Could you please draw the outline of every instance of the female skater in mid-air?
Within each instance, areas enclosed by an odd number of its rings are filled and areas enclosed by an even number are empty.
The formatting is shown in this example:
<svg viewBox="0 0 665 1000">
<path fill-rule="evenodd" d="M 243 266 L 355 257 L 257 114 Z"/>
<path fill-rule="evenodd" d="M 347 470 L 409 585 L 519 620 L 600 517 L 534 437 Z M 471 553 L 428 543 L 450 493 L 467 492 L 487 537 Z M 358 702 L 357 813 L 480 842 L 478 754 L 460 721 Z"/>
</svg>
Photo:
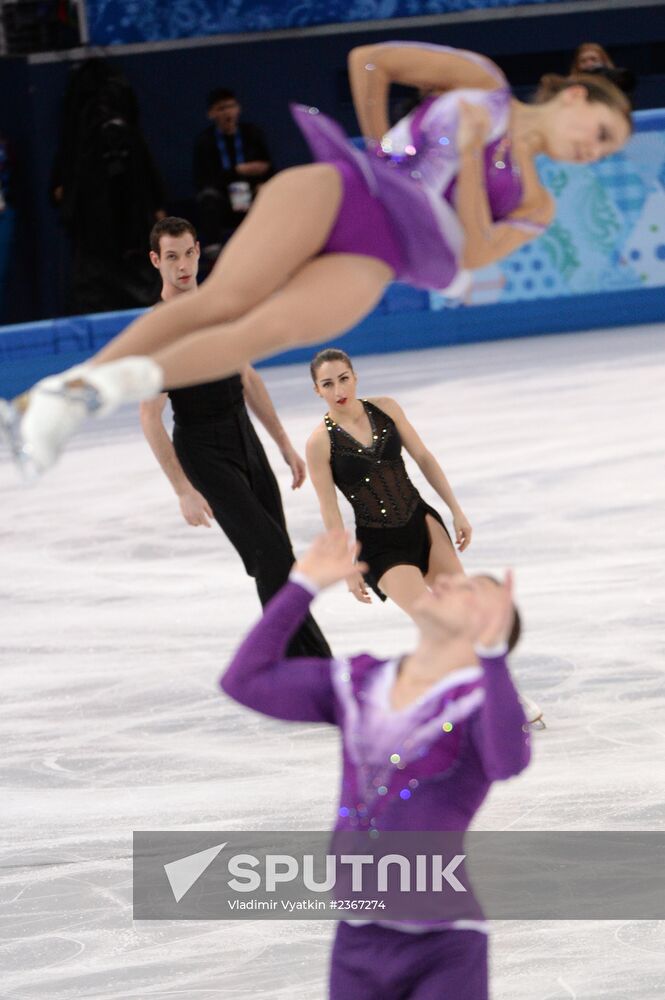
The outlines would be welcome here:
<svg viewBox="0 0 665 1000">
<path fill-rule="evenodd" d="M 361 543 L 360 558 L 370 567 L 364 577 L 358 572 L 349 582 L 349 588 L 360 602 L 371 602 L 366 581 L 383 600 L 387 595 L 407 613 L 438 574 L 464 572 L 449 535 L 438 512 L 423 501 L 407 474 L 401 454 L 402 444 L 452 513 L 457 546 L 461 552 L 470 544 L 471 528 L 436 458 L 427 449 L 396 401 L 385 397 L 363 400 L 356 396 L 357 377 L 348 354 L 338 349 L 326 349 L 318 353 L 309 366 L 316 391 L 329 406 L 323 421 L 310 436 L 307 446 L 307 459 L 310 476 L 317 493 L 325 529 L 343 528 L 335 487 L 339 488 L 354 509 L 356 538 Z"/>
<path fill-rule="evenodd" d="M 138 319 L 87 365 L 41 381 L 21 403 L 4 405 L 0 421 L 11 436 L 18 459 L 39 472 L 52 464 L 68 438 L 88 413 L 105 414 L 122 402 L 152 397 L 163 389 L 194 384 L 230 374 L 248 362 L 297 344 L 318 342 L 350 328 L 373 308 L 388 283 L 396 278 L 419 287 L 451 290 L 463 269 L 480 267 L 502 258 L 544 230 L 553 217 L 553 200 L 539 181 L 534 161 L 541 152 L 557 160 L 590 163 L 621 148 L 631 133 L 630 105 L 625 95 L 606 80 L 590 75 L 550 81 L 551 99 L 532 107 L 513 100 L 504 76 L 492 62 L 476 54 L 427 44 L 389 43 L 356 48 L 350 53 L 349 67 L 355 110 L 369 148 L 362 152 L 353 147 L 336 124 L 313 108 L 298 106 L 293 112 L 319 163 L 284 171 L 264 186 L 249 216 L 228 244 L 200 292 Z M 387 94 L 392 83 L 410 84 L 432 95 L 389 131 Z"/>
</svg>

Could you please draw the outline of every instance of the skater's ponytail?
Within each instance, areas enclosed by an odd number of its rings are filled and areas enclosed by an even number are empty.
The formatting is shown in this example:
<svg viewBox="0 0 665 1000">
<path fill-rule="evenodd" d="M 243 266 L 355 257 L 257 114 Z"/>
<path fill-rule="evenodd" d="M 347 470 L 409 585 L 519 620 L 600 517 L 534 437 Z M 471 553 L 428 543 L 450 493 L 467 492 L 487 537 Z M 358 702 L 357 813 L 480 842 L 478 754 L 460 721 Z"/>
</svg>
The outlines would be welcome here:
<svg viewBox="0 0 665 1000">
<path fill-rule="evenodd" d="M 587 100 L 591 103 L 602 103 L 622 115 L 632 134 L 633 124 L 631 115 L 632 109 L 630 100 L 626 93 L 607 75 L 601 72 L 582 73 L 564 77 L 554 74 L 547 74 L 541 77 L 538 89 L 532 101 L 537 104 L 544 104 L 551 100 L 568 88 L 576 86 L 583 86 L 587 93 Z"/>
</svg>

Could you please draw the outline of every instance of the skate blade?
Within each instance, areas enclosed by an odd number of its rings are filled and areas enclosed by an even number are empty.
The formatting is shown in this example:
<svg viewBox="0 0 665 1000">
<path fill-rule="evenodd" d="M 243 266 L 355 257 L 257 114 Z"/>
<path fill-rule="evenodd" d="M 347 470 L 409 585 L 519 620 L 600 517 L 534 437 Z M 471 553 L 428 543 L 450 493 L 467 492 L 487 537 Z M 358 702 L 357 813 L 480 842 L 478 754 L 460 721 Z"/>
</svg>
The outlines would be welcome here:
<svg viewBox="0 0 665 1000">
<path fill-rule="evenodd" d="M 41 475 L 41 470 L 31 455 L 29 449 L 23 442 L 20 431 L 21 414 L 15 404 L 5 399 L 0 399 L 0 434 L 7 444 L 11 456 L 23 480 L 27 484 L 34 483 Z"/>
<path fill-rule="evenodd" d="M 523 726 L 523 732 L 536 731 L 544 731 L 547 727 L 542 715 L 541 715 L 534 719 L 527 721 Z"/>
</svg>

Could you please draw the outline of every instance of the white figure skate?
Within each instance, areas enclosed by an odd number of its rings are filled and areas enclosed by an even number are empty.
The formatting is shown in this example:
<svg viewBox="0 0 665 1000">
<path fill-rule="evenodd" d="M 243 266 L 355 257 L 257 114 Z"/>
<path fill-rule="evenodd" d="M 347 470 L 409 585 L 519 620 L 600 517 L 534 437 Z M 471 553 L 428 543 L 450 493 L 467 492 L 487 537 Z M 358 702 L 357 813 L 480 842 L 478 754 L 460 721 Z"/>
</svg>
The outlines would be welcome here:
<svg viewBox="0 0 665 1000">
<path fill-rule="evenodd" d="M 543 718 L 543 712 L 539 705 L 525 695 L 520 693 L 519 698 L 527 720 L 524 729 L 543 730 L 547 727 Z"/>
<path fill-rule="evenodd" d="M 66 443 L 88 416 L 103 416 L 110 413 L 123 403 L 151 398 L 159 393 L 162 383 L 162 372 L 158 365 L 148 357 L 128 357 L 98 367 L 78 366 L 63 373 L 45 378 L 34 386 L 30 392 L 12 402 L 0 400 L 0 430 L 7 441 L 13 457 L 25 480 L 34 480 L 56 462 Z"/>
</svg>

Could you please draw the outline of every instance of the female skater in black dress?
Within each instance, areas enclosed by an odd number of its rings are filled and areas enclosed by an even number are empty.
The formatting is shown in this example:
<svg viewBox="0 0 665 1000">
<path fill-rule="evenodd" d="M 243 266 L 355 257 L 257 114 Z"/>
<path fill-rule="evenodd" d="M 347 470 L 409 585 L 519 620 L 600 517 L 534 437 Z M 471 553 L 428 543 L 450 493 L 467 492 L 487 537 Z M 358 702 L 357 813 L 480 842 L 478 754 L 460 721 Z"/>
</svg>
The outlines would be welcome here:
<svg viewBox="0 0 665 1000">
<path fill-rule="evenodd" d="M 430 453 L 395 401 L 386 397 L 364 400 L 356 398 L 357 377 L 347 354 L 337 349 L 326 349 L 316 356 L 310 366 L 316 392 L 328 403 L 328 412 L 307 443 L 307 459 L 311 478 L 318 496 L 323 520 L 327 530 L 344 526 L 337 501 L 336 486 L 345 496 L 354 510 L 357 540 L 361 542 L 360 558 L 370 566 L 364 578 L 359 574 L 348 585 L 358 600 L 371 603 L 367 583 L 384 600 L 387 595 L 409 615 L 411 608 L 437 574 L 464 572 L 452 541 L 438 512 L 424 501 L 407 474 L 401 454 L 402 444 L 452 513 L 457 548 L 463 552 L 471 541 L 471 528 L 436 458 Z"/>
</svg>

